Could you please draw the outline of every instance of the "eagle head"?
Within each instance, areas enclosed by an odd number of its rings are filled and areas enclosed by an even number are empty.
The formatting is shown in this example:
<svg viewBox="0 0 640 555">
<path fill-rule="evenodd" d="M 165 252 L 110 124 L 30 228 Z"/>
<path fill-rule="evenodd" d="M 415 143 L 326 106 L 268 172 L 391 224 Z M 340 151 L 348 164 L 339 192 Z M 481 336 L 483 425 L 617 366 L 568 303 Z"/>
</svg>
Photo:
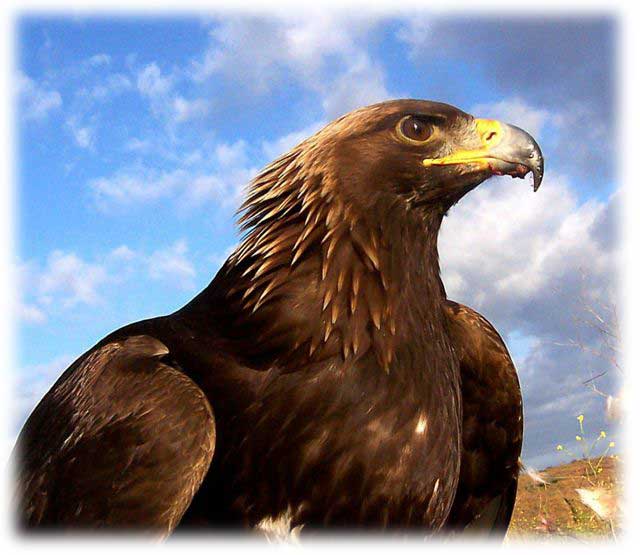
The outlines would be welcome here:
<svg viewBox="0 0 640 555">
<path fill-rule="evenodd" d="M 315 152 L 335 177 L 345 201 L 371 208 L 379 201 L 393 201 L 396 196 L 412 206 L 441 208 L 444 212 L 465 194 L 492 175 L 509 175 L 522 178 L 530 172 L 533 174 L 533 189 L 537 190 L 543 178 L 544 163 L 540 148 L 534 139 L 522 129 L 494 120 L 476 118 L 452 106 L 442 103 L 418 100 L 394 100 L 366 107 L 352 112 L 333 122 L 303 144 L 309 152 Z"/>
</svg>

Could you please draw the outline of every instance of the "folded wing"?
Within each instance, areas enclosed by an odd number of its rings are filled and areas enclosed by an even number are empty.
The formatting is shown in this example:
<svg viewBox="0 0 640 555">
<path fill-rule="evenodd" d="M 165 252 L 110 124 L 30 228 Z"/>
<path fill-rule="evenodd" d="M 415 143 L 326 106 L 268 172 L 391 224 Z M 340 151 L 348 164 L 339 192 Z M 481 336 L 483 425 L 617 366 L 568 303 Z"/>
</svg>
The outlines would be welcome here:
<svg viewBox="0 0 640 555">
<path fill-rule="evenodd" d="M 509 524 L 516 496 L 523 428 L 521 394 L 516 370 L 505 344 L 496 330 L 483 316 L 468 307 L 448 300 L 446 306 L 451 332 L 461 364 L 461 378 L 463 409 L 463 445 L 460 477 L 457 494 L 447 522 L 448 528 L 468 533 L 505 535 Z"/>
<path fill-rule="evenodd" d="M 207 472 L 213 455 L 215 440 L 214 416 L 208 401 L 198 386 L 177 367 L 164 344 L 151 336 L 139 335 L 106 344 L 80 357 L 63 375 L 35 409 L 19 436 L 14 455 L 20 459 L 17 469 L 19 520 L 23 527 L 62 528 L 119 528 L 153 530 L 162 535 L 168 534 L 178 523 Z"/>
</svg>

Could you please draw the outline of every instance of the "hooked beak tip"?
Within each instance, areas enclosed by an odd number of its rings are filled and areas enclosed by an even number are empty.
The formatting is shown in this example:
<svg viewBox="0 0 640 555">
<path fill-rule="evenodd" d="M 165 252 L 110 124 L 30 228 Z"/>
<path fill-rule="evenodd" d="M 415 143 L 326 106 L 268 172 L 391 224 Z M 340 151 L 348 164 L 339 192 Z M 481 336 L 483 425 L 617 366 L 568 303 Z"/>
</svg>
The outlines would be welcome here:
<svg viewBox="0 0 640 555">
<path fill-rule="evenodd" d="M 514 160 L 526 168 L 521 177 L 530 171 L 533 176 L 533 189 L 535 193 L 538 190 L 542 182 L 544 174 L 544 158 L 538 144 L 530 134 L 518 127 L 506 124 L 503 124 L 505 131 L 505 141 L 496 149 L 504 151 L 505 158 Z"/>
<path fill-rule="evenodd" d="M 541 152 L 534 140 L 534 148 L 530 154 L 531 163 L 527 165 L 533 176 L 533 191 L 536 192 L 539 188 L 542 182 L 544 174 L 544 160 L 542 156 Z"/>
</svg>

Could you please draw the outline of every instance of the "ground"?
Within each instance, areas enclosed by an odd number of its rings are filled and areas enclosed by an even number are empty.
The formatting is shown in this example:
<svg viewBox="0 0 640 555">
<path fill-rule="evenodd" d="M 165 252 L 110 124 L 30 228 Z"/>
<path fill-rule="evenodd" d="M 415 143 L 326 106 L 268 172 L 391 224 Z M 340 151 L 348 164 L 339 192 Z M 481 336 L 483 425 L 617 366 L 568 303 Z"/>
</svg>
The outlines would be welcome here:
<svg viewBox="0 0 640 555">
<path fill-rule="evenodd" d="M 622 489 L 619 458 L 615 456 L 608 456 L 589 459 L 576 460 L 566 464 L 548 468 L 540 472 L 539 476 L 548 483 L 542 483 L 527 473 L 523 473 L 520 478 L 515 508 L 507 539 L 512 542 L 524 539 L 562 538 L 571 541 L 586 541 L 606 539 L 615 539 L 620 535 L 618 516 L 611 506 L 610 499 L 617 500 Z M 601 505 L 612 510 L 612 519 L 601 519 L 593 509 L 583 503 L 576 491 L 579 487 L 600 496 Z"/>
</svg>

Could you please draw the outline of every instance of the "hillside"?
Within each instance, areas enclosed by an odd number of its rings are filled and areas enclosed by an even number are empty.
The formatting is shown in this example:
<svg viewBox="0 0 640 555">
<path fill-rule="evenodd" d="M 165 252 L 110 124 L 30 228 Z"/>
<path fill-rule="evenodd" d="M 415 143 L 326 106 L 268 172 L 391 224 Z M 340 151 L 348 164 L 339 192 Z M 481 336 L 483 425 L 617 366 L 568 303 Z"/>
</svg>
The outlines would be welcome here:
<svg viewBox="0 0 640 555">
<path fill-rule="evenodd" d="M 586 541 L 606 539 L 615 539 L 619 534 L 619 514 L 615 507 L 622 489 L 619 460 L 614 456 L 600 458 L 577 460 L 570 463 L 548 468 L 540 472 L 539 476 L 548 483 L 542 483 L 524 472 L 520 478 L 516 503 L 507 541 L 514 541 L 530 539 L 560 538 L 570 541 Z M 576 489 L 587 490 L 586 494 L 595 500 L 592 504 L 596 510 L 612 513 L 611 521 L 600 518 L 593 509 L 582 502 Z"/>
</svg>

